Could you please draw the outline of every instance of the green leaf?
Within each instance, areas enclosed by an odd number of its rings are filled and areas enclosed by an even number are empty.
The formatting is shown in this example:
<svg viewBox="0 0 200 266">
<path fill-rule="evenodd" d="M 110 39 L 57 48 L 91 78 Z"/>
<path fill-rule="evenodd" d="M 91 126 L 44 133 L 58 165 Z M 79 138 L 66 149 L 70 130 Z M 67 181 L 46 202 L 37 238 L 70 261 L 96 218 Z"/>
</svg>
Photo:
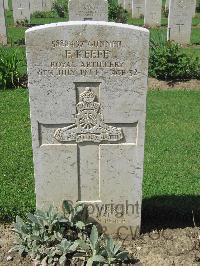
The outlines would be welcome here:
<svg viewBox="0 0 200 266">
<path fill-rule="evenodd" d="M 105 258 L 103 256 L 99 255 L 96 255 L 92 257 L 93 261 L 98 262 L 106 262 Z"/>
<path fill-rule="evenodd" d="M 91 244 L 93 248 L 94 250 L 96 245 L 96 244 L 98 240 L 98 231 L 96 226 L 94 224 L 91 231 L 90 240 Z"/>
<path fill-rule="evenodd" d="M 65 263 L 66 259 L 66 255 L 65 254 L 61 256 L 59 260 L 59 262 L 60 264 Z"/>
<path fill-rule="evenodd" d="M 79 221 L 77 222 L 76 223 L 76 227 L 82 230 L 83 229 L 85 228 L 85 223 L 81 222 L 83 221 Z"/>
<path fill-rule="evenodd" d="M 116 259 L 118 259 L 123 260 L 128 258 L 128 252 L 127 251 L 123 251 L 121 252 L 116 255 Z"/>
</svg>

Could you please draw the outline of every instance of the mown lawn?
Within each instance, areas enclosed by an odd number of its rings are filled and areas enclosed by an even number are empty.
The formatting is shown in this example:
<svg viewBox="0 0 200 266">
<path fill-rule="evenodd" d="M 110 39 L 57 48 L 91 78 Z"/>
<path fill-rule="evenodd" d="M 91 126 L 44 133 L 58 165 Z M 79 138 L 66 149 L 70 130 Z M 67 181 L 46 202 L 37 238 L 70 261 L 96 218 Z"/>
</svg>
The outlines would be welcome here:
<svg viewBox="0 0 200 266">
<path fill-rule="evenodd" d="M 183 212 L 188 211 L 189 215 L 200 206 L 200 166 L 199 162 L 200 156 L 200 119 L 199 115 L 200 111 L 200 91 L 151 91 L 148 94 L 145 155 L 144 192 L 144 204 L 145 214 L 155 206 L 165 209 L 176 207 L 178 211 Z M 23 215 L 25 212 L 33 210 L 35 206 L 34 185 L 32 156 L 28 98 L 28 91 L 24 89 L 18 89 L 13 91 L 0 91 L 0 125 L 1 125 L 0 138 L 0 219 L 12 219 L 17 214 Z M 177 200 L 180 196 L 184 200 Z"/>
</svg>

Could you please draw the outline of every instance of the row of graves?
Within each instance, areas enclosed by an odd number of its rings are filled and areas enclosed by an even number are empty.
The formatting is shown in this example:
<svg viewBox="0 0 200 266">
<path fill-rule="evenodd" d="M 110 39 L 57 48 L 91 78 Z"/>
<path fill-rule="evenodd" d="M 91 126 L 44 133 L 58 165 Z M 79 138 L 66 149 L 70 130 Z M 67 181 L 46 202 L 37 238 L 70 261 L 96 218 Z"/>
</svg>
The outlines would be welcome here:
<svg viewBox="0 0 200 266">
<path fill-rule="evenodd" d="M 168 40 L 172 40 L 177 42 L 181 44 L 188 44 L 190 41 L 191 31 L 192 19 L 195 15 L 196 9 L 196 0 L 167 0 L 165 4 L 165 11 L 169 12 L 168 19 L 168 27 L 167 36 Z M 118 4 L 120 5 L 130 13 L 132 14 L 132 18 L 139 18 L 144 17 L 144 27 L 157 27 L 161 26 L 162 8 L 162 0 L 118 0 Z"/>
<path fill-rule="evenodd" d="M 196 2 L 195 0 L 169 0 L 169 10 L 167 34 L 167 39 L 172 40 L 178 43 L 183 44 L 189 44 L 190 42 L 192 22 L 192 18 L 195 14 Z M 93 0 L 85 0 L 84 2 L 81 0 L 69 0 L 69 20 L 78 20 L 79 15 L 82 14 L 83 20 L 108 21 L 108 5 L 107 1 Z M 133 17 L 138 17 L 144 14 L 144 23 L 145 27 L 156 27 L 161 26 L 161 20 L 162 0 L 132 0 L 132 11 Z M 30 20 L 30 14 L 36 11 L 46 10 L 47 11 L 51 10 L 53 4 L 53 0 L 34 0 L 30 1 L 24 0 L 13 0 L 12 7 L 13 5 L 13 16 L 15 22 L 26 19 Z M 0 0 L 0 43 L 5 44 L 7 43 L 6 30 L 5 18 L 5 14 L 6 0 Z M 128 8 L 127 7 L 128 0 L 124 0 L 123 4 L 124 8 Z M 107 10 L 104 13 L 103 10 Z"/>
</svg>

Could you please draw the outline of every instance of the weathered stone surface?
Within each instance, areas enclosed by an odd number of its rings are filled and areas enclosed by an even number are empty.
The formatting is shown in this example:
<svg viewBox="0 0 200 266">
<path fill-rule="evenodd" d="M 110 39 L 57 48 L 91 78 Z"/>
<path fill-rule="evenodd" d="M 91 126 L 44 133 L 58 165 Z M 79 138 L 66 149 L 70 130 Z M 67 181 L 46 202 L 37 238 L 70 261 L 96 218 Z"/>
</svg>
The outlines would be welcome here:
<svg viewBox="0 0 200 266">
<path fill-rule="evenodd" d="M 8 0 L 4 0 L 4 7 L 7 11 L 9 9 Z"/>
<path fill-rule="evenodd" d="M 51 11 L 51 10 L 53 6 L 54 0 L 41 0 L 42 2 L 42 7 L 43 11 Z"/>
<path fill-rule="evenodd" d="M 124 9 L 125 9 L 130 13 L 132 13 L 132 0 L 124 0 Z"/>
<path fill-rule="evenodd" d="M 145 0 L 145 11 L 144 22 L 145 26 L 153 27 L 160 26 L 161 24 L 161 14 L 162 4 L 162 0 Z"/>
<path fill-rule="evenodd" d="M 6 45 L 7 43 L 7 33 L 6 29 L 5 16 L 4 1 L 2 0 L 0 0 L 0 44 Z"/>
<path fill-rule="evenodd" d="M 32 14 L 37 11 L 43 11 L 43 1 L 39 0 L 31 0 L 30 3 L 30 10 L 31 14 Z"/>
<path fill-rule="evenodd" d="M 143 16 L 144 16 L 145 8 L 145 0 L 132 0 L 132 17 L 135 18 L 139 18 Z"/>
<path fill-rule="evenodd" d="M 108 4 L 107 0 L 69 0 L 68 4 L 69 14 L 69 20 L 72 21 L 84 21 L 88 20 L 101 21 L 108 21 Z"/>
<path fill-rule="evenodd" d="M 16 21 L 21 21 L 27 19 L 29 22 L 30 20 L 30 2 L 26 0 L 14 0 L 16 1 L 12 1 L 13 15 L 14 23 L 18 22 Z"/>
<path fill-rule="evenodd" d="M 168 40 L 172 40 L 178 43 L 182 44 L 186 44 L 190 43 L 191 30 L 192 20 L 192 0 L 171 0 L 169 6 L 168 30 L 167 36 L 168 34 Z"/>
<path fill-rule="evenodd" d="M 134 231 L 140 227 L 142 191 L 145 122 L 147 82 L 148 66 L 149 34 L 148 30 L 133 26 L 104 22 L 90 21 L 59 23 L 36 27 L 26 31 L 26 39 L 32 133 L 37 208 L 46 208 L 52 204 L 60 210 L 63 200 L 87 203 L 92 216 L 99 222 L 111 233 L 131 234 L 130 228 Z"/>
</svg>

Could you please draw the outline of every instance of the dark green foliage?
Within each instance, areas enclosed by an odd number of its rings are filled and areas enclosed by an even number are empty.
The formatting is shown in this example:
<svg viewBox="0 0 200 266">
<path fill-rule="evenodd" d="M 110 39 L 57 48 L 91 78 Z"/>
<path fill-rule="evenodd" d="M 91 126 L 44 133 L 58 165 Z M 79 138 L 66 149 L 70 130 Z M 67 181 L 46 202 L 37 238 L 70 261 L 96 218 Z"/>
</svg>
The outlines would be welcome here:
<svg viewBox="0 0 200 266">
<path fill-rule="evenodd" d="M 61 1 L 54 2 L 52 10 L 60 17 L 62 18 L 66 18 L 68 14 L 68 1 L 63 0 L 59 0 Z"/>
<path fill-rule="evenodd" d="M 24 61 L 20 56 L 20 55 L 19 51 L 15 50 L 9 50 L 5 48 L 0 48 L 0 89 L 4 89 L 8 88 L 10 89 L 18 87 L 21 83 L 23 78 L 23 74 L 20 72 L 20 68 L 22 68 L 24 63 Z"/>
<path fill-rule="evenodd" d="M 108 0 L 108 4 L 109 4 L 108 8 L 109 14 L 108 12 L 109 17 L 109 21 L 112 21 L 120 23 L 127 23 L 128 19 L 128 14 L 126 10 L 124 10 L 122 6 L 118 5 L 118 2 L 115 0 Z"/>
<path fill-rule="evenodd" d="M 31 16 L 31 18 L 53 18 L 58 17 L 56 13 L 51 11 L 38 11 L 34 12 Z"/>
<path fill-rule="evenodd" d="M 185 80 L 194 78 L 195 79 L 200 79 L 200 57 L 193 57 L 189 56 L 182 51 L 180 45 L 173 42 L 166 41 L 165 36 L 159 33 L 158 34 L 154 34 L 154 38 L 151 38 L 150 43 L 150 51 L 149 68 L 149 72 L 150 76 L 163 80 Z"/>
<path fill-rule="evenodd" d="M 37 262 L 47 265 L 60 265 L 67 262 L 74 266 L 76 262 L 85 262 L 87 266 L 102 265 L 111 265 L 114 263 L 121 263 L 129 259 L 128 252 L 122 249 L 121 244 L 115 242 L 109 237 L 107 240 L 104 235 L 99 235 L 98 231 L 96 226 L 89 223 L 89 217 L 87 207 L 80 203 L 73 208 L 66 200 L 63 204 L 63 213 L 56 213 L 51 206 L 48 211 L 37 210 L 34 214 L 28 213 L 26 221 L 24 221 L 17 215 L 16 220 L 14 232 L 17 234 L 17 239 L 14 246 L 10 251 L 18 251 L 22 255 L 28 255 Z"/>
</svg>

